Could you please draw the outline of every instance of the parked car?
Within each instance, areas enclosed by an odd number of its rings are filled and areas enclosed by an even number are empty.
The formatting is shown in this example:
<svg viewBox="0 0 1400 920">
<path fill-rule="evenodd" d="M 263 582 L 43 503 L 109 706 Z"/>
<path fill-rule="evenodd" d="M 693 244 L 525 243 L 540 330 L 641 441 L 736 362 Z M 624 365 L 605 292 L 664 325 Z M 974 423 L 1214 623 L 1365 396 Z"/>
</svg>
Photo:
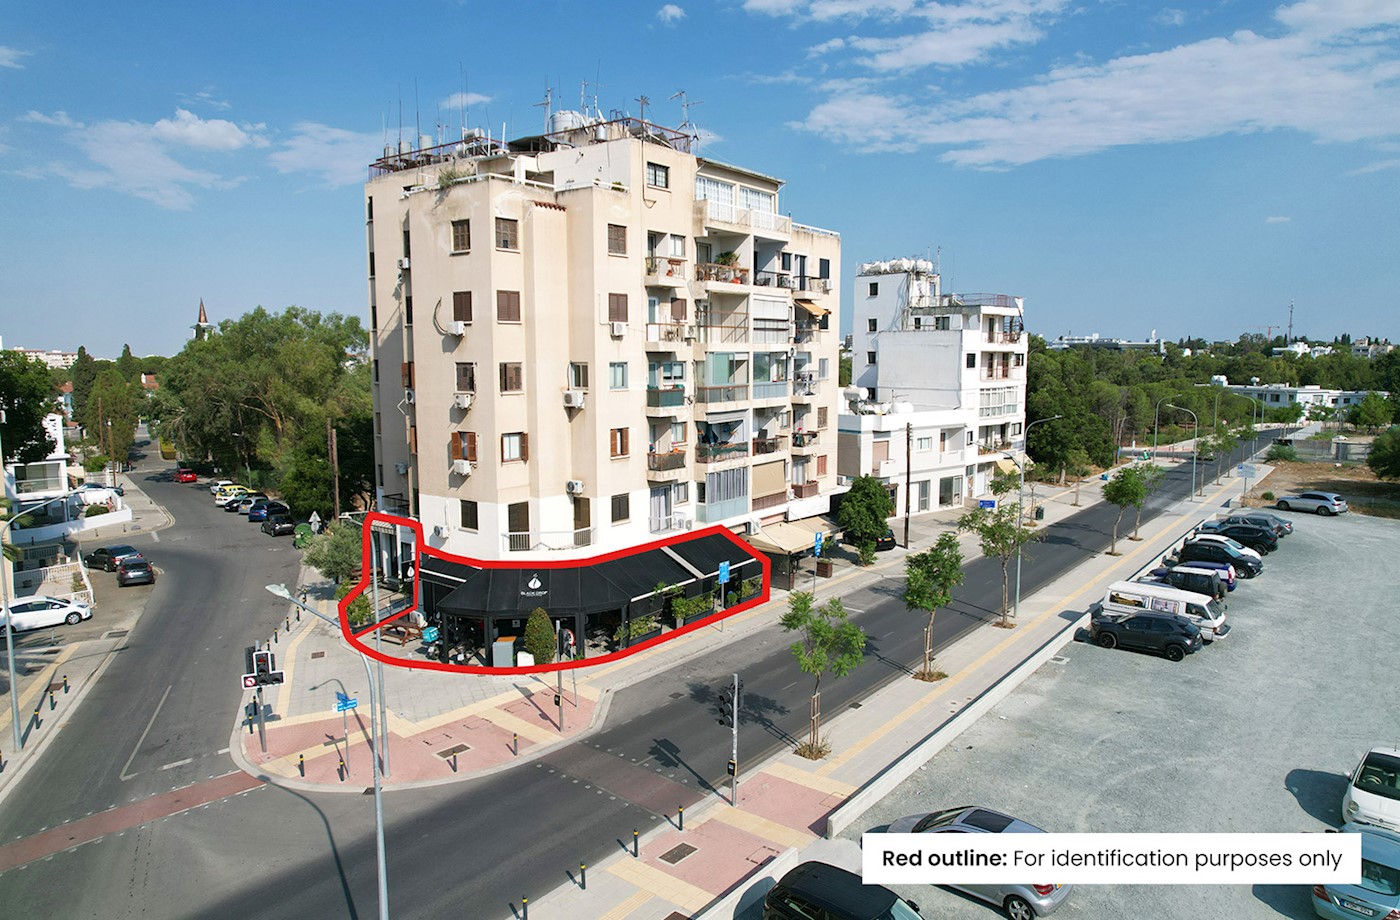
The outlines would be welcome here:
<svg viewBox="0 0 1400 920">
<path fill-rule="evenodd" d="M 1196 560 L 1188 563 L 1180 563 L 1175 568 L 1188 567 L 1196 569 L 1210 570 L 1219 572 L 1229 591 L 1234 591 L 1238 585 L 1238 577 L 1233 565 L 1227 562 L 1219 562 L 1203 560 Z M 1166 571 L 1172 567 L 1165 566 L 1153 571 Z"/>
<path fill-rule="evenodd" d="M 1226 574 L 1217 568 L 1204 568 L 1188 565 L 1174 567 L 1159 567 L 1150 571 L 1137 580 L 1144 583 L 1166 585 L 1185 591 L 1201 594 L 1221 601 L 1230 589 Z"/>
<path fill-rule="evenodd" d="M 1220 534 L 1196 531 L 1186 537 L 1187 542 L 1215 541 L 1230 547 L 1243 555 L 1262 561 L 1263 554 L 1251 547 L 1247 547 L 1230 537 Z"/>
<path fill-rule="evenodd" d="M 1104 616 L 1131 615 L 1145 611 L 1175 614 L 1200 628 L 1203 642 L 1211 642 L 1228 637 L 1231 628 L 1227 625 L 1223 603 L 1209 595 L 1182 590 L 1168 585 L 1121 581 L 1113 583 L 1107 588 L 1100 607 Z"/>
<path fill-rule="evenodd" d="M 974 806 L 963 806 L 929 813 L 908 816 L 892 821 L 886 830 L 890 833 L 1045 833 L 1042 829 L 1005 814 L 986 808 Z M 1060 906 L 1069 895 L 1073 886 L 1050 884 L 987 884 L 983 885 L 951 885 L 947 886 L 1002 908 L 1011 920 L 1026 920 L 1050 914 Z"/>
<path fill-rule="evenodd" d="M 236 502 L 239 501 L 249 493 L 246 488 L 234 486 L 221 488 L 215 495 L 214 502 L 217 506 L 225 507 L 232 501 L 236 510 Z"/>
<path fill-rule="evenodd" d="M 1185 656 L 1201 649 L 1203 645 L 1201 630 L 1184 618 L 1174 614 L 1149 611 L 1126 615 L 1116 615 L 1105 611 L 1101 604 L 1095 604 L 1091 611 L 1091 639 L 1103 648 L 1123 647 L 1160 653 L 1171 661 L 1181 661 Z"/>
<path fill-rule="evenodd" d="M 186 468 L 181 468 L 176 471 L 175 477 L 177 482 L 184 483 L 190 483 L 197 482 L 197 476 L 193 470 Z"/>
<path fill-rule="evenodd" d="M 1291 521 L 1269 512 L 1250 510 L 1248 511 L 1237 511 L 1226 516 L 1222 519 L 1228 523 L 1243 523 L 1272 529 L 1277 537 L 1282 538 L 1289 535 L 1293 532 L 1293 525 Z"/>
<path fill-rule="evenodd" d="M 209 490 L 211 495 L 215 494 L 222 488 L 230 487 L 236 485 L 232 480 L 224 479 L 216 479 L 210 481 Z"/>
<path fill-rule="evenodd" d="M 249 522 L 259 522 L 265 520 L 269 514 L 286 514 L 290 512 L 289 506 L 281 502 L 269 499 L 264 499 L 256 502 L 247 510 Z"/>
<path fill-rule="evenodd" d="M 884 551 L 892 549 L 896 546 L 896 541 L 893 532 L 891 528 L 887 528 L 885 532 L 876 540 L 875 547 L 876 551 Z"/>
<path fill-rule="evenodd" d="M 811 861 L 802 863 L 785 874 L 766 894 L 763 901 L 763 920 L 809 920 L 819 917 L 829 920 L 919 920 L 918 904 L 905 901 L 889 889 L 878 885 L 865 885 L 859 875 L 826 863 Z"/>
<path fill-rule="evenodd" d="M 262 531 L 274 537 L 278 536 L 294 534 L 297 525 L 289 514 L 283 513 L 274 513 L 268 515 L 261 525 Z"/>
<path fill-rule="evenodd" d="M 1309 491 L 1291 495 L 1281 496 L 1276 499 L 1275 507 L 1280 510 L 1289 510 L 1308 511 L 1323 515 L 1333 515 L 1345 513 L 1349 510 L 1346 502 L 1338 493 L 1315 491 Z"/>
<path fill-rule="evenodd" d="M 261 493 L 249 492 L 237 501 L 232 503 L 232 510 L 240 514 L 247 514 L 251 508 L 256 502 L 268 500 L 268 496 Z M 231 510 L 226 504 L 225 510 Z"/>
<path fill-rule="evenodd" d="M 1233 523 L 1221 521 L 1209 521 L 1201 524 L 1199 534 L 1215 534 L 1229 537 L 1242 545 L 1254 550 L 1262 556 L 1277 549 L 1278 539 L 1272 528 L 1244 523 Z"/>
<path fill-rule="evenodd" d="M 1383 920 L 1400 916 L 1400 833 L 1349 822 L 1340 829 L 1342 833 L 1361 834 L 1361 881 L 1355 885 L 1329 883 L 1314 885 L 1312 889 L 1313 908 L 1317 916 L 1331 920 L 1357 920 L 1362 917 Z"/>
<path fill-rule="evenodd" d="M 1215 540 L 1203 539 L 1186 543 L 1165 561 L 1172 566 L 1187 563 L 1209 562 L 1224 563 L 1231 565 L 1239 577 L 1249 579 L 1262 574 L 1264 564 L 1254 554 L 1238 551 L 1226 543 Z"/>
<path fill-rule="evenodd" d="M 146 559 L 137 557 L 123 560 L 116 570 L 117 584 L 121 587 L 145 584 L 155 584 L 156 574 L 154 567 Z"/>
<path fill-rule="evenodd" d="M 1342 802 L 1342 822 L 1353 822 L 1383 827 L 1400 832 L 1400 749 L 1393 747 L 1376 747 L 1367 753 L 1353 772 Z"/>
<path fill-rule="evenodd" d="M 90 492 L 109 492 L 114 493 L 119 496 L 124 496 L 124 488 L 118 484 L 108 486 L 96 483 L 84 483 L 74 490 L 75 493 Z"/>
<path fill-rule="evenodd" d="M 20 632 L 63 624 L 74 625 L 92 616 L 91 607 L 84 603 L 45 596 L 32 596 L 16 600 L 0 614 L 0 621 L 9 626 L 12 621 L 14 632 Z"/>
<path fill-rule="evenodd" d="M 133 546 L 123 544 L 100 547 L 83 557 L 84 564 L 89 568 L 99 568 L 109 572 L 115 572 L 122 561 L 132 558 L 142 558 L 142 553 Z"/>
</svg>

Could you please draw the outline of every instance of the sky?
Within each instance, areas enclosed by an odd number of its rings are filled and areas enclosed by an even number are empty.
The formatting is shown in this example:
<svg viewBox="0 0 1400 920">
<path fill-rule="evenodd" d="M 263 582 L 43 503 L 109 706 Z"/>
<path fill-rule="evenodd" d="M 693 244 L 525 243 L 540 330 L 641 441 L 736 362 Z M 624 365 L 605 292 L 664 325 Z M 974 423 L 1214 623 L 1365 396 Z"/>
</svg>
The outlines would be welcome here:
<svg viewBox="0 0 1400 920">
<path fill-rule="evenodd" d="M 1234 339 L 1243 333 L 1283 334 L 1294 304 L 1294 333 L 1327 340 L 1344 333 L 1400 338 L 1400 1 L 1394 0 L 1131 2 L 1124 0 L 758 0 L 580 3 L 423 0 L 406 8 L 356 2 L 134 3 L 6 4 L 0 16 L 0 334 L 5 346 L 88 351 L 99 357 L 176 353 L 188 338 L 202 298 L 214 323 L 264 305 L 368 316 L 363 191 L 368 164 L 401 136 L 459 137 L 462 122 L 519 137 L 543 130 L 547 90 L 557 110 L 596 98 L 599 110 L 638 116 L 675 128 L 688 118 L 702 138 L 699 154 L 784 178 L 779 208 L 799 222 L 841 232 L 844 309 L 860 262 L 921 255 L 939 260 L 945 290 L 1023 295 L 1028 329 L 1043 335 Z"/>
</svg>

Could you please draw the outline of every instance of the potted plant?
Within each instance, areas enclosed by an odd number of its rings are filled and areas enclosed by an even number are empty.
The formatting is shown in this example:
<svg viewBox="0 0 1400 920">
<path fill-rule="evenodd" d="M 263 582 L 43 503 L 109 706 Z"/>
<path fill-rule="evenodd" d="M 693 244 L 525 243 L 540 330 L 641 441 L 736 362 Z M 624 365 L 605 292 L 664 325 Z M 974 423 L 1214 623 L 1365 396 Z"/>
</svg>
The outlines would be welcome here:
<svg viewBox="0 0 1400 920">
<path fill-rule="evenodd" d="M 615 640 L 619 647 L 625 647 L 643 642 L 660 635 L 662 630 L 656 614 L 647 614 L 632 618 L 618 627 L 614 635 Z"/>
</svg>

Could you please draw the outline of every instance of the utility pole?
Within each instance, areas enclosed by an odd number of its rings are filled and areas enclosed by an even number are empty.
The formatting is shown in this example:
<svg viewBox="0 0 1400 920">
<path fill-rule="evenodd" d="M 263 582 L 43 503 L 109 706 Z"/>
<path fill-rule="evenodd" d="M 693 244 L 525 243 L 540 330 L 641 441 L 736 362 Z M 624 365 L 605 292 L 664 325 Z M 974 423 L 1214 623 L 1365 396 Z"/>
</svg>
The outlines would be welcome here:
<svg viewBox="0 0 1400 920">
<path fill-rule="evenodd" d="M 331 420 L 328 416 L 326 423 L 328 442 L 328 453 L 332 470 L 333 480 L 333 495 L 335 519 L 339 520 L 341 511 L 339 489 L 338 453 L 337 433 L 333 426 Z"/>
<path fill-rule="evenodd" d="M 912 421 L 906 424 L 906 467 L 904 523 L 904 548 L 909 549 L 911 502 L 912 449 Z"/>
</svg>

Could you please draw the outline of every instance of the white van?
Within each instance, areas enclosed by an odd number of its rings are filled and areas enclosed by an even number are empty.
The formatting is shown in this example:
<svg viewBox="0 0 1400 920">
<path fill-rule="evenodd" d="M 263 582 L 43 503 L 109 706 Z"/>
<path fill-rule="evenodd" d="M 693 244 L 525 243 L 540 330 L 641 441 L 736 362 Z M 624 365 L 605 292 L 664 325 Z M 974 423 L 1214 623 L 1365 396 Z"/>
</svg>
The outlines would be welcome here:
<svg viewBox="0 0 1400 920">
<path fill-rule="evenodd" d="M 1146 610 L 1169 612 L 1185 618 L 1200 629 L 1204 641 L 1208 642 L 1224 638 L 1229 632 L 1223 605 L 1207 595 L 1185 591 L 1166 585 L 1123 581 L 1110 585 L 1102 602 L 1103 611 L 1108 615 L 1131 614 Z"/>
</svg>

